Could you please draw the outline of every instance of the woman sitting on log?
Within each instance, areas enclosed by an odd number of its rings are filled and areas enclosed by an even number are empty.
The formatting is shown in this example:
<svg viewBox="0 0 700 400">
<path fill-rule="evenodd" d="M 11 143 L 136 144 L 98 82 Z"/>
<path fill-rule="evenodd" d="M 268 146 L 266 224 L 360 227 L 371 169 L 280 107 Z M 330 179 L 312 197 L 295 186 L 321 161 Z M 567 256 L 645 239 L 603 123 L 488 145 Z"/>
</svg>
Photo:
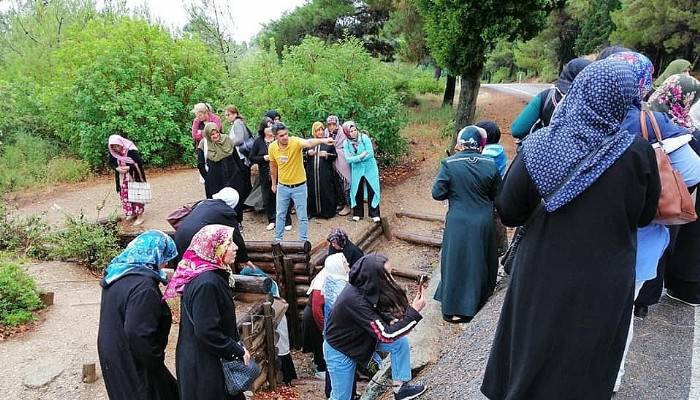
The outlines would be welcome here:
<svg viewBox="0 0 700 400">
<path fill-rule="evenodd" d="M 165 352 L 172 320 L 170 309 L 161 299 L 162 294 L 158 284 L 166 282 L 166 276 L 162 269 L 177 253 L 175 245 L 171 238 L 161 231 L 149 230 L 136 237 L 123 252 L 113 259 L 106 269 L 104 277 L 100 283 L 102 287 L 102 296 L 97 344 L 100 363 L 108 396 L 111 400 L 152 399 L 178 399 L 177 382 L 164 364 Z"/>
<path fill-rule="evenodd" d="M 233 240 L 234 228 L 222 225 L 207 225 L 194 236 L 165 292 L 164 299 L 170 299 L 182 294 L 180 327 L 176 355 L 176 367 L 180 396 L 180 400 L 213 399 L 245 400 L 243 392 L 233 396 L 227 393 L 220 359 L 230 360 L 241 357 L 246 365 L 252 356 L 241 343 L 236 322 L 236 316 L 232 290 L 229 284 L 229 265 L 235 260 L 237 247 Z"/>
<path fill-rule="evenodd" d="M 213 199 L 201 201 L 194 208 L 181 222 L 174 236 L 174 240 L 176 244 L 178 252 L 177 262 L 179 262 L 185 251 L 189 246 L 194 236 L 204 227 L 208 225 L 221 225 L 228 226 L 234 229 L 232 239 L 238 247 L 236 255 L 235 263 L 240 265 L 244 263 L 254 267 L 248 257 L 245 243 L 238 227 L 238 222 L 235 210 L 239 200 L 238 192 L 231 188 L 227 187 L 213 195 Z"/>
<path fill-rule="evenodd" d="M 326 380 L 326 399 L 330 396 L 331 387 L 329 376 L 326 372 L 326 364 L 323 353 L 323 332 L 326 319 L 335 300 L 348 281 L 349 264 L 342 252 L 328 256 L 325 261 L 324 266 L 311 283 L 307 293 L 309 297 L 309 302 L 305 308 L 303 315 L 303 352 L 313 354 L 313 358 L 316 369 L 316 376 Z M 325 300 L 328 295 L 328 301 Z"/>
<path fill-rule="evenodd" d="M 404 336 L 410 332 L 422 318 L 419 313 L 426 305 L 422 290 L 418 292 L 410 306 L 406 294 L 391 276 L 392 267 L 386 255 L 370 254 L 360 259 L 352 268 L 349 274 L 349 283 L 338 296 L 327 319 L 324 346 L 324 354 L 332 384 L 331 400 L 351 400 L 355 371 L 358 363 L 365 365 L 369 362 L 374 351 L 390 352 L 391 358 L 394 400 L 413 399 L 425 391 L 425 385 L 407 383 L 412 379 L 410 364 L 410 353 L 408 341 Z"/>
<path fill-rule="evenodd" d="M 354 263 L 364 256 L 363 251 L 351 241 L 350 241 L 346 232 L 340 228 L 334 228 L 326 239 L 329 243 L 328 252 L 328 256 L 338 253 L 343 253 L 350 266 L 355 264 Z"/>
</svg>

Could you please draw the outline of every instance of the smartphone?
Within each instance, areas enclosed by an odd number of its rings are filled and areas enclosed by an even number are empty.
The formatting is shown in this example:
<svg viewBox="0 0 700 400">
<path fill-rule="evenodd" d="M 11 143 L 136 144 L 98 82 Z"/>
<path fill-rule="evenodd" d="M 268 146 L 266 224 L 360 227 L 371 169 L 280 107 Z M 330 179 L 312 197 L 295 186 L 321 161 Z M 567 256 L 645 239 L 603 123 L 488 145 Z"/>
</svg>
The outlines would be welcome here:
<svg viewBox="0 0 700 400">
<path fill-rule="evenodd" d="M 420 275 L 418 279 L 418 289 L 419 293 L 422 293 L 425 289 L 427 285 L 428 279 L 427 275 Z"/>
</svg>

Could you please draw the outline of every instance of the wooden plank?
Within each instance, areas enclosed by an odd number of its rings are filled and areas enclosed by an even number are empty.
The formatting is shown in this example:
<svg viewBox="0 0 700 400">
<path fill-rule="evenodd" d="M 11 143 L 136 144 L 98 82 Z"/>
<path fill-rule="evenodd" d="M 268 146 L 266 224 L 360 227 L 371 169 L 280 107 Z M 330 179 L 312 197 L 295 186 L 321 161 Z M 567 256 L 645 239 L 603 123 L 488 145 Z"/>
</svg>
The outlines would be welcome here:
<svg viewBox="0 0 700 400">
<path fill-rule="evenodd" d="M 308 254 L 311 249 L 311 243 L 307 241 L 283 241 L 279 242 L 267 241 L 246 241 L 246 249 L 254 253 L 264 253 L 271 252 L 275 244 L 279 245 L 285 254 L 300 253 Z"/>
<path fill-rule="evenodd" d="M 290 344 L 295 348 L 301 348 L 301 320 L 296 316 L 294 311 L 297 307 L 297 293 L 296 284 L 294 280 L 294 273 L 293 264 L 289 258 L 285 257 L 283 259 L 283 266 L 284 280 L 286 288 L 286 294 L 285 299 L 290 306 L 290 308 L 287 313 L 290 337 Z M 291 305 L 295 305 L 292 308 Z"/>
<path fill-rule="evenodd" d="M 272 287 L 272 279 L 268 277 L 263 277 L 243 275 L 233 275 L 234 280 L 235 284 L 234 289 L 236 292 L 259 293 L 266 294 L 264 293 L 269 293 Z"/>
<path fill-rule="evenodd" d="M 257 252 L 251 252 L 247 254 L 249 258 L 255 265 L 258 262 L 273 262 L 274 258 L 271 251 L 267 253 Z M 288 256 L 296 263 L 307 263 L 309 258 L 308 254 L 300 253 L 293 253 L 291 254 L 285 254 Z"/>
<path fill-rule="evenodd" d="M 420 245 L 428 246 L 440 248 L 442 245 L 442 239 L 441 237 L 422 235 L 423 234 L 412 233 L 396 232 L 395 235 L 398 238 L 407 242 Z"/>
<path fill-rule="evenodd" d="M 392 231 L 389 219 L 388 217 L 382 217 L 381 220 L 382 231 L 385 237 L 388 241 L 392 240 Z"/>
<path fill-rule="evenodd" d="M 400 218 L 404 217 L 422 220 L 426 221 L 439 222 L 445 223 L 446 218 L 444 215 L 428 213 L 417 212 L 409 211 L 400 211 L 395 213 L 396 217 Z"/>
<path fill-rule="evenodd" d="M 273 367 L 276 363 L 277 356 L 274 336 L 273 315 L 272 304 L 266 301 L 263 305 L 264 325 L 264 333 L 266 345 L 267 365 L 267 380 L 271 390 L 276 389 L 277 385 L 275 370 Z"/>
</svg>

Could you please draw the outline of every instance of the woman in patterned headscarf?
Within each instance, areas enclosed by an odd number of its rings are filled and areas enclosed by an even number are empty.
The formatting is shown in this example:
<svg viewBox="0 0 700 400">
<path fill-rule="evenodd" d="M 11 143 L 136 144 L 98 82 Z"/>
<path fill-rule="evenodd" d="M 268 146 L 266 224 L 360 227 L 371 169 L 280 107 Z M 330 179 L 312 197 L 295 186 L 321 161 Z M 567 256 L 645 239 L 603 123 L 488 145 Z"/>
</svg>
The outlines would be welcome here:
<svg viewBox="0 0 700 400">
<path fill-rule="evenodd" d="M 687 129 L 692 133 L 696 130 L 695 126 L 690 115 L 690 109 L 700 98 L 700 82 L 696 79 L 687 75 L 677 74 L 670 77 L 656 90 L 649 99 L 649 105 L 652 110 L 669 114 L 673 122 Z"/>
<path fill-rule="evenodd" d="M 550 125 L 530 135 L 511 166 L 495 204 L 505 226 L 516 226 L 527 222 L 528 229 L 521 240 L 481 389 L 488 399 L 556 399 L 574 396 L 583 399 L 608 399 L 612 396 L 614 384 L 623 354 L 631 315 L 634 292 L 637 227 L 649 224 L 656 214 L 660 185 L 654 152 L 647 142 L 620 128 L 629 107 L 639 98 L 639 85 L 631 66 L 627 63 L 607 59 L 590 65 L 579 74 L 563 102 L 554 114 Z"/>
<path fill-rule="evenodd" d="M 159 285 L 166 282 L 166 276 L 162 268 L 177 255 L 176 246 L 172 239 L 161 231 L 149 230 L 136 237 L 107 267 L 101 283 L 102 293 L 97 347 L 105 384 L 109 398 L 113 400 L 148 399 L 171 399 L 178 398 L 177 382 L 164 364 L 164 352 L 166 348 L 172 319 L 170 309 L 161 299 L 162 295 Z"/>
<path fill-rule="evenodd" d="M 235 260 L 237 247 L 233 242 L 233 228 L 222 225 L 206 225 L 194 236 L 165 292 L 164 298 L 169 299 L 182 294 L 180 328 L 176 356 L 176 367 L 181 400 L 208 399 L 231 399 L 242 400 L 246 397 L 241 393 L 235 396 L 229 396 L 226 391 L 220 359 L 242 358 L 246 364 L 250 358 L 250 354 L 239 341 L 232 290 L 229 284 L 229 265 Z"/>
<path fill-rule="evenodd" d="M 133 142 L 119 135 L 111 135 L 108 140 L 109 160 L 109 166 L 115 170 L 115 176 L 116 190 L 122 202 L 122 206 L 126 221 L 134 220 L 134 226 L 141 225 L 144 221 L 142 216 L 144 212 L 144 204 L 140 203 L 129 202 L 128 197 L 128 181 L 146 182 L 144 167 L 138 150 Z"/>
</svg>

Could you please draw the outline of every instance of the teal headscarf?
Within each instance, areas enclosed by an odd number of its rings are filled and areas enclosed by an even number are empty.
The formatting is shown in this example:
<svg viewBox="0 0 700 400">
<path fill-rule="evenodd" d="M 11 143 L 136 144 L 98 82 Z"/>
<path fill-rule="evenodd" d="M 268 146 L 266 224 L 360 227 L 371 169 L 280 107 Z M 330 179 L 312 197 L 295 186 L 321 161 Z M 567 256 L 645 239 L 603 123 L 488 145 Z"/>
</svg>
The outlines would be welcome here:
<svg viewBox="0 0 700 400">
<path fill-rule="evenodd" d="M 177 250 L 174 241 L 166 234 L 158 230 L 150 230 L 141 234 L 129 243 L 125 249 L 117 256 L 113 259 L 107 267 L 101 285 L 106 287 L 124 276 L 132 274 L 142 274 L 151 276 L 163 283 L 166 283 L 166 275 L 164 271 L 160 270 L 161 265 L 173 259 L 177 256 Z"/>
</svg>

